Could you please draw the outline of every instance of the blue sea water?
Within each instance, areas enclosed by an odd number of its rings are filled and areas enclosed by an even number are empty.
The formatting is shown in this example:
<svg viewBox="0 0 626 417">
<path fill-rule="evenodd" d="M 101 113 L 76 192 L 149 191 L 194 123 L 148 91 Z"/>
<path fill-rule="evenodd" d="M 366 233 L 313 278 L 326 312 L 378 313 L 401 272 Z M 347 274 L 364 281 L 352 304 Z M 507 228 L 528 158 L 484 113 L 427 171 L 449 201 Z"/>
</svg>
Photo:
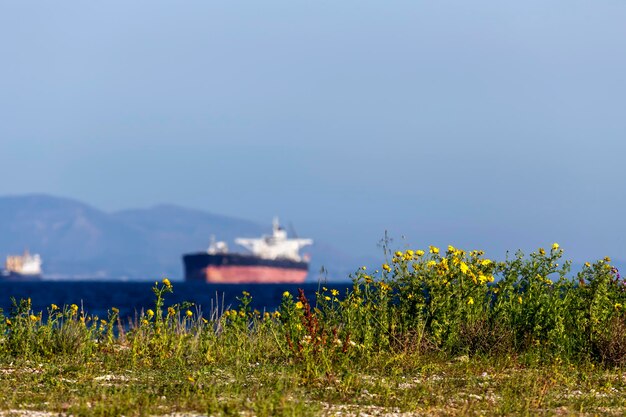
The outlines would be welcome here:
<svg viewBox="0 0 626 417">
<path fill-rule="evenodd" d="M 83 308 L 88 314 L 106 317 L 108 308 L 117 307 L 120 311 L 120 317 L 131 318 L 143 310 L 154 307 L 154 294 L 152 290 L 153 282 L 103 282 L 81 281 L 40 281 L 38 282 L 0 282 L 0 307 L 7 316 L 10 312 L 12 307 L 11 297 L 17 300 L 31 298 L 33 312 L 45 311 L 53 303 L 59 306 L 75 304 Z M 249 292 L 252 297 L 252 307 L 262 311 L 272 311 L 279 306 L 284 292 L 288 291 L 297 297 L 298 287 L 303 289 L 308 299 L 313 303 L 315 299 L 315 292 L 321 288 L 322 284 L 315 283 L 295 284 L 211 284 L 191 282 L 173 282 L 174 292 L 165 296 L 165 306 L 186 302 L 194 303 L 193 311 L 201 311 L 205 317 L 209 316 L 211 311 L 237 307 L 243 291 Z M 322 285 L 328 289 L 337 289 L 343 293 L 352 283 L 329 283 Z"/>
</svg>

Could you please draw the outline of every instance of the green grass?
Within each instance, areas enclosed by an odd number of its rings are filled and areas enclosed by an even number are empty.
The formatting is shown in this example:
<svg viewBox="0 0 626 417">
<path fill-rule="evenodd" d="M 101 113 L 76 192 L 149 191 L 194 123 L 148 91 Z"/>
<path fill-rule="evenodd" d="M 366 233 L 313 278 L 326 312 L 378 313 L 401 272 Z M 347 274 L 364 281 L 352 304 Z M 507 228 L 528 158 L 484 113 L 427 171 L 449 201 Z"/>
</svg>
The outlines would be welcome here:
<svg viewBox="0 0 626 417">
<path fill-rule="evenodd" d="M 15 301 L 13 310 L 0 315 L 0 415 L 22 415 L 42 410 L 51 415 L 225 415 L 290 416 L 327 415 L 562 415 L 626 414 L 626 313 L 626 286 L 608 258 L 585 266 L 581 272 L 571 277 L 567 261 L 559 266 L 562 250 L 555 244 L 549 252 L 539 250 L 526 258 L 521 253 L 504 262 L 490 261 L 477 251 L 466 253 L 450 246 L 444 255 L 432 246 L 428 254 L 418 251 L 395 252 L 379 271 L 362 268 L 352 276 L 354 287 L 344 295 L 322 288 L 318 294 L 284 294 L 279 310 L 263 315 L 250 309 L 251 295 L 244 291 L 235 310 L 211 312 L 204 318 L 186 304 L 167 306 L 167 294 L 174 289 L 167 279 L 154 285 L 155 303 L 128 326 L 123 326 L 113 306 L 104 318 L 94 317 L 74 306 L 51 306 L 46 313 L 32 311 L 30 300 Z"/>
</svg>

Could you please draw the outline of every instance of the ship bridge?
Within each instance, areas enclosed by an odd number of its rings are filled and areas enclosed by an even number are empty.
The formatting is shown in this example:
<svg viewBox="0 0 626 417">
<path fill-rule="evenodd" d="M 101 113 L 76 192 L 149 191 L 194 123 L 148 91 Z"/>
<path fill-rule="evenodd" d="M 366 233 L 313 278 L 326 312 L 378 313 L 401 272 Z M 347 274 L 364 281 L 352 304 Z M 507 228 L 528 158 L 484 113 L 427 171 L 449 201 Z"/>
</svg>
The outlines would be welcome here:
<svg viewBox="0 0 626 417">
<path fill-rule="evenodd" d="M 235 243 L 244 247 L 260 258 L 273 260 L 278 259 L 287 259 L 300 262 L 302 258 L 299 253 L 300 249 L 306 246 L 314 244 L 312 239 L 288 238 L 285 230 L 281 227 L 276 217 L 273 222 L 273 228 L 272 235 L 266 235 L 259 238 L 239 238 L 235 239 Z"/>
</svg>

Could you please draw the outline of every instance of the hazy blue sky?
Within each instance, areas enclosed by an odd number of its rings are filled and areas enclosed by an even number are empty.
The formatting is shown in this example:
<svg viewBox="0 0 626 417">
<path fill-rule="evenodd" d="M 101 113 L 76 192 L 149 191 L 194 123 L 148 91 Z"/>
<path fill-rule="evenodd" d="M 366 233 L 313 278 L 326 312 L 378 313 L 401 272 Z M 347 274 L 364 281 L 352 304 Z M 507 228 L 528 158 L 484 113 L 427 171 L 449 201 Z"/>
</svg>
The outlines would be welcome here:
<svg viewBox="0 0 626 417">
<path fill-rule="evenodd" d="M 626 260 L 626 177 L 623 164 L 626 147 L 626 1 L 609 1 L 294 1 L 88 1 L 5 1 L 0 4 L 0 194 L 43 192 L 78 199 L 107 210 L 171 203 L 268 223 L 275 213 L 293 222 L 300 234 L 329 242 L 352 253 L 377 253 L 376 244 L 387 228 L 400 246 L 402 234 L 416 248 L 434 244 L 486 249 L 496 256 L 521 247 L 525 250 L 558 241 L 571 259 L 586 260 L 608 255 Z"/>
</svg>

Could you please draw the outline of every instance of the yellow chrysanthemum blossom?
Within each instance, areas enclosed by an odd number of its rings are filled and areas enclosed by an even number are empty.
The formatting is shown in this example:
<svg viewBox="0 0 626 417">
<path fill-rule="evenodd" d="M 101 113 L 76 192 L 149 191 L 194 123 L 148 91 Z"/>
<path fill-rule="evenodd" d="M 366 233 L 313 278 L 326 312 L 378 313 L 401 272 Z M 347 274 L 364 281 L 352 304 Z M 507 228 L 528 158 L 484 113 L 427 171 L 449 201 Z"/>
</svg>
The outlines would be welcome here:
<svg viewBox="0 0 626 417">
<path fill-rule="evenodd" d="M 468 305 L 473 305 L 474 303 L 474 299 L 471 297 L 470 296 L 467 302 Z"/>
<path fill-rule="evenodd" d="M 189 310 L 186 311 L 186 315 L 187 317 L 191 317 L 193 316 L 193 312 L 192 312 Z"/>
<path fill-rule="evenodd" d="M 420 257 L 424 255 L 426 253 L 422 250 L 417 250 L 415 253 L 416 256 Z"/>
<path fill-rule="evenodd" d="M 298 309 L 302 309 L 304 306 L 302 302 L 300 301 L 298 301 L 295 305 L 296 308 Z"/>
<path fill-rule="evenodd" d="M 460 269 L 463 274 L 467 274 L 468 270 L 469 272 L 469 268 L 468 266 L 465 262 L 461 262 L 460 265 Z"/>
<path fill-rule="evenodd" d="M 164 278 L 161 283 L 167 287 L 171 287 L 172 286 L 170 280 L 168 278 Z"/>
<path fill-rule="evenodd" d="M 388 272 L 391 270 L 390 266 L 387 264 L 383 264 L 382 266 L 382 270 L 383 269 Z"/>
<path fill-rule="evenodd" d="M 430 253 L 434 254 L 438 254 L 439 252 L 439 248 L 431 245 L 430 247 L 429 245 L 429 249 Z"/>
<path fill-rule="evenodd" d="M 555 242 L 554 244 L 553 242 L 552 249 L 553 250 L 558 250 L 560 246 L 559 245 L 559 244 Z"/>
<path fill-rule="evenodd" d="M 282 296 L 283 298 L 290 297 L 290 295 L 291 295 L 289 291 L 284 291 L 286 292 L 283 292 Z"/>
</svg>

